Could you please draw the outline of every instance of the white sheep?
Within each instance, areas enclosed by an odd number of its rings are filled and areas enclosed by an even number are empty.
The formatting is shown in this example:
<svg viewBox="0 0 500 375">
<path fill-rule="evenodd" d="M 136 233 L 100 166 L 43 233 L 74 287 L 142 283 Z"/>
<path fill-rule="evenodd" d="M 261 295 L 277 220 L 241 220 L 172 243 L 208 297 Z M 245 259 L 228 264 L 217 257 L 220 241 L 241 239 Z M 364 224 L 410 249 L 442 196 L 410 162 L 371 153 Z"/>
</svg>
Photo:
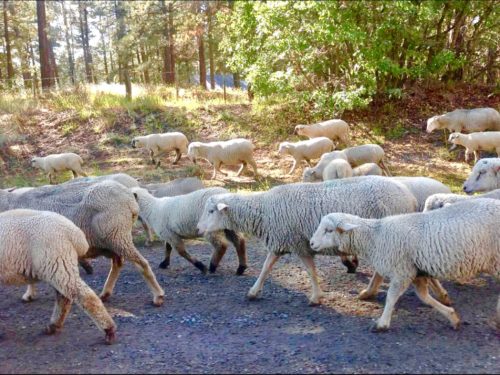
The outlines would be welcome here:
<svg viewBox="0 0 500 375">
<path fill-rule="evenodd" d="M 253 154 L 254 146 L 251 141 L 239 138 L 226 141 L 210 142 L 206 143 L 198 142 L 190 142 L 188 149 L 188 156 L 195 164 L 197 158 L 205 158 L 214 168 L 213 174 L 211 178 L 215 179 L 217 172 L 228 175 L 220 170 L 221 165 L 235 165 L 242 164 L 237 174 L 238 177 L 249 164 L 252 166 L 255 176 L 257 176 L 257 166 L 253 158 Z"/>
<path fill-rule="evenodd" d="M 426 131 L 429 133 L 436 129 L 446 129 L 452 132 L 479 132 L 487 130 L 495 130 L 500 131 L 500 116 L 499 112 L 492 108 L 477 108 L 475 109 L 459 109 L 440 115 L 434 116 L 428 119 Z"/>
<path fill-rule="evenodd" d="M 114 181 L 104 181 L 99 183 L 83 182 L 36 188 L 21 194 L 12 194 L 0 190 L 0 212 L 18 208 L 26 208 L 56 212 L 66 217 L 75 223 L 85 234 L 90 248 L 84 257 L 93 258 L 102 255 L 112 259 L 111 269 L 101 294 L 101 298 L 104 302 L 110 298 L 122 267 L 125 259 L 132 262 L 141 273 L 153 293 L 153 304 L 160 306 L 164 300 L 164 292 L 158 283 L 147 260 L 142 256 L 134 246 L 131 232 L 139 213 L 139 207 L 133 194 L 129 189 Z"/>
<path fill-rule="evenodd" d="M 428 197 L 425 202 L 424 212 L 425 212 L 441 208 L 455 203 L 461 201 L 468 199 L 488 198 L 500 200 L 500 188 L 486 193 L 474 196 L 467 196 L 455 194 L 435 194 Z"/>
<path fill-rule="evenodd" d="M 325 168 L 322 175 L 323 181 L 346 178 L 353 176 L 353 169 L 347 161 L 343 159 L 335 159 L 330 162 Z"/>
<path fill-rule="evenodd" d="M 451 151 L 459 145 L 466 147 L 465 160 L 467 162 L 471 153 L 474 153 L 475 161 L 476 163 L 479 158 L 479 150 L 488 151 L 495 151 L 500 158 L 500 131 L 491 131 L 489 132 L 476 132 L 468 134 L 464 134 L 457 132 L 451 133 L 448 140 L 453 144 L 450 149 Z"/>
<path fill-rule="evenodd" d="M 311 168 L 310 160 L 320 158 L 324 154 L 330 152 L 334 147 L 333 141 L 326 137 L 320 137 L 316 138 L 313 138 L 309 140 L 296 142 L 281 142 L 279 145 L 278 153 L 282 155 L 291 155 L 294 159 L 293 165 L 288 174 L 292 174 L 299 163 L 304 160 Z"/>
<path fill-rule="evenodd" d="M 481 192 L 488 191 L 500 188 L 500 158 L 482 158 L 474 166 L 467 180 L 464 182 L 463 189 L 467 194 L 471 194 L 475 192 Z"/>
<path fill-rule="evenodd" d="M 460 320 L 454 309 L 442 304 L 428 294 L 429 278 L 461 280 L 475 276 L 482 272 L 488 273 L 498 278 L 500 274 L 500 232 L 497 227 L 500 220 L 500 202 L 492 199 L 476 199 L 478 200 L 461 202 L 437 210 L 420 213 L 393 216 L 380 219 L 366 219 L 343 213 L 332 213 L 324 217 L 311 239 L 310 246 L 315 252 L 330 249 L 335 254 L 350 254 L 366 258 L 380 276 L 378 282 L 372 287 L 376 290 L 385 276 L 391 279 L 384 311 L 374 327 L 374 331 L 381 331 L 389 329 L 392 312 L 398 299 L 412 283 L 415 285 L 417 294 L 423 302 L 430 305 L 450 320 L 454 329 L 458 328 Z M 496 317 L 500 319 L 500 309 Z"/>
<path fill-rule="evenodd" d="M 83 161 L 81 157 L 74 153 L 63 153 L 59 154 L 53 154 L 43 157 L 33 157 L 31 160 L 31 166 L 39 168 L 43 170 L 47 175 L 51 184 L 53 182 L 52 178 L 55 172 L 60 172 L 64 171 L 71 170 L 73 174 L 73 177 L 77 177 L 79 175 L 83 176 L 87 176 L 82 168 Z"/>
<path fill-rule="evenodd" d="M 311 279 L 313 290 L 309 304 L 318 304 L 322 295 L 309 243 L 310 238 L 323 216 L 331 212 L 348 212 L 370 217 L 381 217 L 400 213 L 415 212 L 417 201 L 404 185 L 386 178 L 375 176 L 368 176 L 329 181 L 321 183 L 294 183 L 275 187 L 266 192 L 254 193 L 249 195 L 233 194 L 216 195 L 208 199 L 198 226 L 201 233 L 228 229 L 253 235 L 260 239 L 269 252 L 258 279 L 247 295 L 249 299 L 255 299 L 262 290 L 263 284 L 271 269 L 280 256 L 289 253 L 298 255 L 306 267 Z"/>
<path fill-rule="evenodd" d="M 349 125 L 344 121 L 340 119 L 333 119 L 309 125 L 299 125 L 295 126 L 294 133 L 301 136 L 305 136 L 311 139 L 318 137 L 326 137 L 332 140 L 338 140 L 347 146 L 349 143 Z"/>
<path fill-rule="evenodd" d="M 321 181 L 323 171 L 327 164 L 332 160 L 341 158 L 348 161 L 351 166 L 354 167 L 360 166 L 366 163 L 376 163 L 384 170 L 387 175 L 391 175 L 384 162 L 385 152 L 381 146 L 374 144 L 366 144 L 347 148 L 341 151 L 334 151 L 323 155 L 317 165 L 313 168 L 305 168 L 303 175 L 303 181 L 308 182 Z"/>
<path fill-rule="evenodd" d="M 158 198 L 165 197 L 169 197 L 191 193 L 191 192 L 205 188 L 204 184 L 199 178 L 195 177 L 189 177 L 185 178 L 179 178 L 168 182 L 162 183 L 158 183 L 144 184 L 140 186 L 146 189 L 154 196 Z"/>
<path fill-rule="evenodd" d="M 115 338 L 116 326 L 101 301 L 89 286 L 80 278 L 78 268 L 78 258 L 83 257 L 88 250 L 89 246 L 83 232 L 69 220 L 62 216 L 53 212 L 19 209 L 0 213 L 0 282 L 13 285 L 30 284 L 40 281 L 45 281 L 53 287 L 56 293 L 56 302 L 46 333 L 53 334 L 62 329 L 65 320 L 74 301 L 89 315 L 99 328 L 105 332 L 105 339 L 107 343 L 112 343 Z"/>
<path fill-rule="evenodd" d="M 382 176 L 383 172 L 381 168 L 375 163 L 365 163 L 357 167 L 353 168 L 353 177 L 362 176 L 375 175 Z"/>
<path fill-rule="evenodd" d="M 164 269 L 169 266 L 172 247 L 183 257 L 204 273 L 208 270 L 203 263 L 188 253 L 183 242 L 184 239 L 192 239 L 200 237 L 196 226 L 202 213 L 201 209 L 209 197 L 219 194 L 223 194 L 229 192 L 223 188 L 215 187 L 200 190 L 187 194 L 174 197 L 155 198 L 146 189 L 138 188 L 131 189 L 137 198 L 140 209 L 140 215 L 143 219 L 165 243 L 165 258 L 159 266 Z M 214 249 L 210 263 L 210 273 L 214 272 L 226 251 L 229 241 L 234 244 L 239 260 L 239 264 L 236 274 L 241 276 L 247 267 L 245 242 L 242 236 L 231 230 L 227 230 L 208 234 L 204 237 L 211 243 Z"/>
<path fill-rule="evenodd" d="M 176 158 L 172 164 L 176 164 L 180 159 L 183 153 L 187 153 L 187 147 L 189 142 L 186 136 L 180 132 L 169 132 L 165 133 L 151 134 L 144 136 L 138 136 L 133 138 L 131 144 L 133 148 L 142 147 L 150 151 L 151 162 L 158 167 L 160 166 L 160 160 L 155 160 L 155 157 L 163 153 L 174 151 L 176 152 Z"/>
<path fill-rule="evenodd" d="M 427 198 L 432 195 L 442 193 L 447 194 L 451 193 L 450 188 L 439 181 L 428 177 L 415 177 L 400 176 L 396 177 L 385 177 L 401 183 L 413 194 L 417 201 L 417 211 L 421 213 L 424 209 Z"/>
<path fill-rule="evenodd" d="M 141 186 L 136 179 L 125 173 L 117 173 L 115 174 L 110 174 L 98 176 L 90 176 L 83 178 L 77 178 L 69 181 L 66 183 L 87 182 L 91 182 L 96 183 L 104 181 L 115 181 L 119 183 L 128 188 L 137 187 Z"/>
</svg>

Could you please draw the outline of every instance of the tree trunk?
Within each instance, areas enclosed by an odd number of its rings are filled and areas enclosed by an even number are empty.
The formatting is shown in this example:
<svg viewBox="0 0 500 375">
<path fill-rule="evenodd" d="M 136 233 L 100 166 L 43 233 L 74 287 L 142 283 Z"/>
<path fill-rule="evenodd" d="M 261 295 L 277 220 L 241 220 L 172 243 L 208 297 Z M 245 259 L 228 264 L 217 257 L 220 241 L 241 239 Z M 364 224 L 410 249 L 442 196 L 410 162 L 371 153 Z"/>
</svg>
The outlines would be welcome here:
<svg viewBox="0 0 500 375">
<path fill-rule="evenodd" d="M 132 98 L 132 88 L 129 73 L 129 57 L 125 48 L 119 48 L 118 59 L 121 69 L 126 91 L 126 98 L 131 101 Z M 121 43 L 125 35 L 125 19 L 126 11 L 124 7 L 122 2 L 115 0 L 114 4 L 115 8 L 115 14 L 118 24 L 118 43 Z"/>
<path fill-rule="evenodd" d="M 75 76 L 75 66 L 74 62 L 72 45 L 69 32 L 69 27 L 68 25 L 66 9 L 64 1 L 61 1 L 62 15 L 63 13 L 64 30 L 66 43 L 66 47 L 68 56 L 68 63 L 70 79 L 73 86 L 76 81 Z"/>
<path fill-rule="evenodd" d="M 212 9 L 210 5 L 208 5 L 207 8 L 208 33 L 208 42 L 209 58 L 210 80 L 210 85 L 212 90 L 216 89 L 215 88 L 215 74 L 214 51 L 213 29 L 212 20 Z"/>
<path fill-rule="evenodd" d="M 233 82 L 234 88 L 241 88 L 241 83 L 240 74 L 238 73 L 233 73 Z"/>
<path fill-rule="evenodd" d="M 54 44 L 50 39 L 49 41 L 49 60 L 50 58 L 51 71 L 54 79 L 60 87 L 61 83 L 59 77 L 57 65 L 55 58 L 54 49 L 53 51 Z"/>
<path fill-rule="evenodd" d="M 174 40 L 173 36 L 175 32 L 173 24 L 173 4 L 174 3 L 170 2 L 168 11 L 169 19 L 169 42 L 170 68 L 169 83 L 173 84 L 177 84 L 175 71 L 176 63 L 175 47 Z"/>
<path fill-rule="evenodd" d="M 150 78 L 148 64 L 148 58 L 144 45 L 141 45 L 140 48 L 140 54 L 143 66 L 143 73 L 144 83 L 146 84 L 150 84 Z"/>
<path fill-rule="evenodd" d="M 39 0 L 36 2 L 37 12 L 38 36 L 39 40 L 39 44 L 40 64 L 41 70 L 42 90 L 47 91 L 51 89 L 54 85 L 53 75 L 51 71 L 50 56 L 49 58 L 50 51 L 50 47 L 48 41 L 46 28 L 47 28 L 46 16 L 45 7 L 45 0 Z"/>
<path fill-rule="evenodd" d="M 104 67 L 105 71 L 105 80 L 107 84 L 110 84 L 110 80 L 109 73 L 107 58 L 107 50 L 106 46 L 105 33 L 104 29 L 100 30 L 99 30 L 101 38 L 102 51 Z M 99 15 L 99 22 L 102 27 L 102 15 Z"/>
<path fill-rule="evenodd" d="M 8 14 L 7 12 L 8 0 L 3 0 L 3 9 L 4 29 L 4 33 L 6 52 L 7 71 L 8 87 L 11 88 L 13 84 L 14 76 L 14 71 L 13 67 L 11 50 L 11 46 L 8 27 Z"/>
</svg>

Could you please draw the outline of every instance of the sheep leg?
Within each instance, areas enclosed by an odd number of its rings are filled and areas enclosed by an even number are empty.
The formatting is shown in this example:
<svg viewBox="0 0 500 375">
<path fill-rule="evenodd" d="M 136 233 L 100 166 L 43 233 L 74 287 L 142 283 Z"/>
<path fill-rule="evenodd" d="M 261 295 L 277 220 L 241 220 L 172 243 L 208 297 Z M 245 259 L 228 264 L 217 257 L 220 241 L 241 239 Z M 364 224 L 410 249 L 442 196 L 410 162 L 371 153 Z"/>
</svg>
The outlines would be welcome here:
<svg viewBox="0 0 500 375">
<path fill-rule="evenodd" d="M 455 311 L 452 307 L 448 307 L 442 304 L 436 300 L 429 294 L 428 290 L 429 282 L 428 278 L 424 277 L 417 277 L 413 282 L 415 286 L 417 295 L 424 303 L 429 305 L 436 309 L 440 313 L 446 317 L 450 322 L 454 329 L 458 329 L 460 325 L 460 319 Z"/>
<path fill-rule="evenodd" d="M 156 162 L 154 158 L 155 155 L 153 150 L 151 149 L 149 150 L 150 154 L 151 162 L 152 164 L 156 164 Z"/>
<path fill-rule="evenodd" d="M 50 320 L 50 324 L 46 328 L 46 333 L 50 335 L 50 334 L 54 334 L 61 330 L 64 324 L 64 322 L 71 308 L 71 300 L 60 293 L 60 292 L 56 290 L 56 299 L 52 315 Z"/>
<path fill-rule="evenodd" d="M 73 179 L 78 177 L 77 171 L 76 173 L 74 170 L 70 170 L 72 171 Z"/>
<path fill-rule="evenodd" d="M 81 258 L 83 259 L 79 259 L 79 265 L 85 270 L 86 274 L 93 274 L 93 268 L 91 264 L 89 259 Z"/>
<path fill-rule="evenodd" d="M 247 263 L 246 246 L 244 238 L 235 232 L 231 230 L 224 230 L 225 236 L 233 245 L 235 248 L 237 253 L 239 264 L 238 268 L 235 275 L 242 275 L 247 268 Z"/>
<path fill-rule="evenodd" d="M 257 175 L 258 177 L 257 166 L 254 160 L 253 159 L 249 159 L 251 160 L 248 160 L 248 163 L 252 166 L 254 173 L 255 178 Z"/>
<path fill-rule="evenodd" d="M 180 159 L 182 154 L 181 154 L 180 150 L 176 148 L 175 150 L 176 154 L 176 157 L 172 164 L 174 165 L 177 164 L 177 163 Z"/>
<path fill-rule="evenodd" d="M 470 150 L 468 149 L 466 149 L 465 156 L 465 161 L 468 162 L 469 160 Z"/>
<path fill-rule="evenodd" d="M 111 262 L 111 268 L 106 281 L 102 292 L 100 296 L 101 300 L 104 302 L 108 301 L 113 291 L 121 270 L 123 266 L 123 258 L 117 255 L 113 255 Z"/>
<path fill-rule="evenodd" d="M 342 264 L 347 267 L 347 273 L 355 273 L 358 265 L 359 265 L 358 259 L 354 256 L 351 261 L 348 256 L 344 255 L 339 256 L 341 257 Z"/>
<path fill-rule="evenodd" d="M 295 170 L 297 164 L 297 160 L 295 159 L 294 159 L 291 170 L 288 173 L 288 175 L 291 175 Z"/>
<path fill-rule="evenodd" d="M 277 255 L 271 252 L 269 252 L 267 256 L 260 274 L 257 280 L 248 293 L 246 297 L 250 300 L 254 300 L 257 299 L 258 294 L 262 291 L 263 285 L 265 281 L 272 269 L 272 268 L 281 255 Z"/>
<path fill-rule="evenodd" d="M 377 321 L 374 327 L 372 327 L 372 332 L 378 332 L 385 331 L 389 330 L 391 318 L 395 305 L 400 297 L 408 288 L 412 281 L 411 279 L 398 279 L 396 278 L 391 281 L 387 294 L 386 301 L 383 313 L 381 317 Z"/>
<path fill-rule="evenodd" d="M 158 283 L 152 270 L 147 260 L 134 248 L 133 251 L 127 251 L 124 258 L 132 262 L 133 262 L 136 267 L 142 274 L 146 282 L 152 291 L 153 293 L 153 304 L 156 306 L 161 306 L 164 301 L 164 292 Z"/>
<path fill-rule="evenodd" d="M 238 178 L 246 167 L 247 166 L 246 162 L 243 161 L 239 170 L 236 175 Z"/>
<path fill-rule="evenodd" d="M 315 306 L 320 304 L 320 299 L 324 296 L 320 286 L 318 277 L 314 261 L 314 258 L 310 255 L 301 255 L 299 256 L 306 268 L 311 280 L 312 286 L 312 295 L 309 301 L 309 306 Z"/>
<path fill-rule="evenodd" d="M 146 240 L 145 245 L 146 246 L 152 246 L 152 245 L 154 241 L 154 234 L 152 230 L 143 219 L 142 219 L 140 215 L 138 218 L 142 225 L 144 230 L 147 234 L 148 239 Z"/>
<path fill-rule="evenodd" d="M 383 276 L 382 276 L 376 272 L 375 272 L 370 280 L 370 281 L 366 289 L 362 290 L 358 296 L 359 300 L 366 300 L 371 298 L 375 296 L 378 292 L 380 286 L 383 281 Z"/>
<path fill-rule="evenodd" d="M 227 249 L 227 242 L 222 238 L 221 233 L 208 233 L 205 238 L 211 243 L 214 248 L 211 258 L 209 268 L 209 273 L 214 273 L 216 270 L 221 260 L 225 254 Z"/>
<path fill-rule="evenodd" d="M 165 256 L 164 260 L 160 263 L 159 268 L 163 269 L 167 269 L 170 263 L 170 258 L 172 250 L 172 246 L 167 242 L 165 242 Z"/>
<path fill-rule="evenodd" d="M 447 306 L 451 306 L 452 302 L 449 296 L 447 291 L 437 279 L 433 278 L 429 278 L 429 286 L 433 292 L 437 297 L 437 300 L 443 304 Z"/>
<path fill-rule="evenodd" d="M 52 173 L 50 172 L 48 173 L 49 183 L 52 184 L 53 184 L 52 175 Z"/>
<path fill-rule="evenodd" d="M 382 168 L 386 175 L 386 176 L 390 177 L 391 175 L 391 174 L 388 168 L 384 162 L 383 160 L 380 160 L 379 164 L 381 168 Z"/>
<path fill-rule="evenodd" d="M 26 292 L 23 294 L 22 299 L 23 302 L 31 302 L 35 299 L 36 293 L 36 289 L 35 284 L 30 284 L 32 283 L 28 284 Z"/>
<path fill-rule="evenodd" d="M 98 327 L 105 332 L 105 340 L 107 344 L 111 344 L 115 339 L 116 325 L 99 298 L 87 284 L 81 280 L 76 279 L 73 283 L 76 293 L 76 297 L 75 299 L 77 303 L 91 318 Z"/>
<path fill-rule="evenodd" d="M 205 265 L 200 261 L 197 258 L 193 257 L 188 253 L 182 240 L 179 240 L 177 243 L 173 244 L 178 254 L 191 263 L 197 268 L 204 274 L 208 273 L 207 272 L 207 269 Z"/>
<path fill-rule="evenodd" d="M 477 162 L 478 161 L 480 157 L 480 153 L 479 150 L 474 150 L 474 154 L 475 162 L 476 164 Z"/>
</svg>

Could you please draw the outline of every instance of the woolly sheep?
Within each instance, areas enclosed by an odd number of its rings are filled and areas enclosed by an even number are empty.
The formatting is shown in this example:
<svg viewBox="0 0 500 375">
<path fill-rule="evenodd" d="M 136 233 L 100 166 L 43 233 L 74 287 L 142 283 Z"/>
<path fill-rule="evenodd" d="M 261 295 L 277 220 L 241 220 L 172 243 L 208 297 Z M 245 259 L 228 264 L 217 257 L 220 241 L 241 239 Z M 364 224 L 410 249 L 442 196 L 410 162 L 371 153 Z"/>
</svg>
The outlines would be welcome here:
<svg viewBox="0 0 500 375">
<path fill-rule="evenodd" d="M 375 175 L 382 176 L 383 172 L 381 168 L 375 163 L 365 163 L 357 167 L 353 168 L 353 177 L 362 176 Z"/>
<path fill-rule="evenodd" d="M 299 163 L 303 160 L 305 160 L 311 168 L 310 160 L 320 158 L 324 154 L 330 152 L 334 147 L 333 141 L 325 137 L 319 137 L 308 140 L 296 142 L 280 142 L 278 153 L 282 155 L 291 155 L 294 159 L 293 165 L 288 174 L 292 174 Z"/>
<path fill-rule="evenodd" d="M 59 154 L 54 154 L 43 157 L 33 157 L 31 160 L 31 166 L 42 169 L 47 175 L 51 184 L 53 183 L 52 178 L 55 172 L 59 172 L 69 170 L 71 170 L 73 174 L 73 177 L 77 177 L 78 175 L 87 176 L 82 168 L 83 161 L 81 157 L 74 153 L 63 153 Z"/>
<path fill-rule="evenodd" d="M 424 212 L 425 212 L 441 208 L 455 203 L 461 201 L 468 199 L 488 198 L 500 200 L 500 189 L 497 189 L 490 192 L 475 196 L 467 196 L 455 194 L 435 194 L 428 197 L 425 203 Z"/>
<path fill-rule="evenodd" d="M 154 196 L 158 198 L 165 197 L 169 197 L 191 193 L 191 192 L 205 188 L 204 184 L 199 178 L 195 177 L 189 177 L 185 178 L 180 178 L 164 183 L 160 183 L 144 184 L 140 186 L 146 189 Z"/>
<path fill-rule="evenodd" d="M 159 285 L 146 259 L 138 252 L 133 243 L 131 231 L 134 223 L 138 216 L 139 208 L 134 196 L 130 190 L 115 181 L 105 181 L 100 183 L 82 182 L 37 188 L 21 194 L 14 194 L 0 191 L 0 212 L 17 208 L 26 208 L 56 212 L 66 217 L 75 223 L 85 234 L 90 247 L 85 257 L 92 258 L 102 255 L 112 259 L 111 269 L 101 294 L 102 301 L 108 300 L 112 293 L 121 269 L 125 260 L 131 261 L 142 274 L 153 293 L 153 303 L 158 306 L 163 303 L 164 291 Z"/>
<path fill-rule="evenodd" d="M 143 219 L 165 243 L 165 258 L 159 266 L 164 269 L 169 266 L 172 247 L 183 257 L 204 273 L 208 270 L 205 265 L 186 251 L 183 240 L 188 239 L 198 238 L 197 224 L 201 215 L 201 210 L 208 198 L 217 194 L 223 194 L 229 192 L 223 188 L 216 187 L 199 190 L 188 194 L 173 197 L 154 198 L 146 189 L 134 188 L 132 190 L 136 196 L 140 209 L 140 214 Z M 212 245 L 214 249 L 210 263 L 210 273 L 214 272 L 226 251 L 228 244 L 226 239 L 233 243 L 236 249 L 239 260 L 239 266 L 236 273 L 240 276 L 247 267 L 245 242 L 242 236 L 231 230 L 209 233 L 205 237 Z"/>
<path fill-rule="evenodd" d="M 58 214 L 51 212 L 19 209 L 5 212 L 0 214 L 0 283 L 17 285 L 41 281 L 45 281 L 53 287 L 56 293 L 56 301 L 51 319 L 46 331 L 50 335 L 62 329 L 65 320 L 74 300 L 89 315 L 99 328 L 105 332 L 105 339 L 107 343 L 111 343 L 115 340 L 116 325 L 106 310 L 102 302 L 87 284 L 80 278 L 78 270 L 78 258 L 84 256 L 89 247 L 83 232 L 69 220 Z"/>
<path fill-rule="evenodd" d="M 238 177 L 249 164 L 252 166 L 255 176 L 258 176 L 257 167 L 252 155 L 254 148 L 254 146 L 251 141 L 239 138 L 232 140 L 206 143 L 198 142 L 190 142 L 188 149 L 188 156 L 195 164 L 197 158 L 205 158 L 214 168 L 213 174 L 211 178 L 215 179 L 217 172 L 227 175 L 227 174 L 221 171 L 220 168 L 222 164 L 229 165 L 233 165 L 242 164 L 237 174 Z"/>
<path fill-rule="evenodd" d="M 353 170 L 349 163 L 345 160 L 341 159 L 335 159 L 330 162 L 325 168 L 322 175 L 323 181 L 346 178 L 353 176 Z"/>
<path fill-rule="evenodd" d="M 311 279 L 313 291 L 309 304 L 318 304 L 322 295 L 311 250 L 309 246 L 309 240 L 323 216 L 331 212 L 346 212 L 355 213 L 368 217 L 378 217 L 415 211 L 417 203 L 412 194 L 401 184 L 382 177 L 369 176 L 328 181 L 321 183 L 297 183 L 274 187 L 268 191 L 249 195 L 233 194 L 217 195 L 208 199 L 198 226 L 201 233 L 228 229 L 253 235 L 262 240 L 269 252 L 258 279 L 247 295 L 249 299 L 255 299 L 261 291 L 265 280 L 277 260 L 285 253 L 293 253 L 299 256 L 306 268 Z"/>
<path fill-rule="evenodd" d="M 475 161 L 476 163 L 479 158 L 479 150 L 488 151 L 495 151 L 500 158 L 500 131 L 492 131 L 490 132 L 476 132 L 468 134 L 464 134 L 457 132 L 451 133 L 448 140 L 453 144 L 450 149 L 451 151 L 459 145 L 466 147 L 465 160 L 467 162 L 471 153 L 474 153 Z"/>
<path fill-rule="evenodd" d="M 492 199 L 478 199 L 473 201 L 465 201 L 436 210 L 427 212 L 393 216 L 380 219 L 367 219 L 343 213 L 333 213 L 324 217 L 311 239 L 310 246 L 315 252 L 330 248 L 336 253 L 350 254 L 365 257 L 380 276 L 369 293 L 375 293 L 385 276 L 391 279 L 387 295 L 384 311 L 374 327 L 374 331 L 383 331 L 389 329 L 392 312 L 398 299 L 412 283 L 415 285 L 417 294 L 422 301 L 431 306 L 448 318 L 454 328 L 458 328 L 460 320 L 454 309 L 442 304 L 428 294 L 429 277 L 441 279 L 458 280 L 472 277 L 482 272 L 488 273 L 498 278 L 500 274 L 500 232 L 497 227 L 500 220 L 500 202 Z M 497 312 L 498 325 L 500 323 L 500 308 Z M 472 225 L 479 219 L 481 224 Z"/>
<path fill-rule="evenodd" d="M 334 151 L 323 155 L 317 165 L 313 168 L 306 169 L 303 174 L 303 181 L 308 182 L 321 181 L 323 171 L 327 164 L 332 160 L 341 158 L 348 161 L 352 167 L 356 167 L 366 163 L 376 163 L 384 170 L 387 175 L 391 175 L 383 160 L 385 155 L 383 148 L 375 144 L 366 144 L 347 148 L 341 151 Z"/>
<path fill-rule="evenodd" d="M 481 192 L 488 191 L 500 188 L 500 158 L 483 158 L 475 164 L 468 178 L 463 185 L 463 189 L 467 194 L 471 194 L 475 192 Z"/>
<path fill-rule="evenodd" d="M 495 130 L 500 131 L 500 114 L 494 108 L 478 108 L 474 109 L 459 109 L 440 115 L 435 116 L 428 119 L 426 131 L 429 133 L 436 129 L 447 129 L 451 132 L 479 132 L 487 130 Z"/>
<path fill-rule="evenodd" d="M 434 194 L 444 193 L 447 194 L 451 193 L 449 187 L 434 179 L 426 177 L 415 177 L 400 176 L 396 177 L 389 177 L 393 180 L 401 183 L 413 194 L 417 201 L 417 211 L 421 212 L 424 210 L 426 199 L 430 196 Z"/>
<path fill-rule="evenodd" d="M 326 137 L 332 140 L 338 140 L 347 146 L 349 143 L 349 125 L 345 121 L 338 119 L 333 119 L 309 125 L 299 125 L 295 126 L 294 133 L 301 136 L 305 136 L 311 139 L 318 137 Z"/>
<path fill-rule="evenodd" d="M 96 183 L 104 181 L 115 181 L 119 183 L 128 188 L 139 187 L 139 183 L 136 179 L 125 173 L 117 173 L 115 174 L 110 174 L 99 176 L 90 176 L 83 178 L 77 178 L 67 182 L 67 183 L 84 182 L 89 182 Z"/>
<path fill-rule="evenodd" d="M 176 151 L 176 158 L 172 164 L 176 164 L 180 160 L 182 153 L 186 153 L 188 144 L 189 143 L 187 138 L 182 132 L 166 132 L 168 133 L 151 134 L 144 136 L 140 136 L 134 137 L 131 143 L 133 148 L 142 147 L 150 151 L 151 162 L 158 167 L 160 166 L 160 160 L 155 160 L 155 157 L 163 153 L 172 151 Z"/>
</svg>

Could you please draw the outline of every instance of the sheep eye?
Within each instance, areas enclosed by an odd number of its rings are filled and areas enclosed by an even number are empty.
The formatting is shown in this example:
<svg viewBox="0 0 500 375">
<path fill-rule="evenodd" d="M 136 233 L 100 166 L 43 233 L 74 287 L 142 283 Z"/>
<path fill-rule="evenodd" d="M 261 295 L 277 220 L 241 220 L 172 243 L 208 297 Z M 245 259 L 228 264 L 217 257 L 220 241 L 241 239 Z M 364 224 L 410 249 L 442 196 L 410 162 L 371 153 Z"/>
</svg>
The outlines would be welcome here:
<svg viewBox="0 0 500 375">
<path fill-rule="evenodd" d="M 325 230 L 325 234 L 332 233 L 333 231 L 334 230 L 330 228 L 326 228 Z"/>
<path fill-rule="evenodd" d="M 214 212 L 214 210 L 212 209 L 208 211 L 209 214 L 213 214 Z"/>
</svg>

